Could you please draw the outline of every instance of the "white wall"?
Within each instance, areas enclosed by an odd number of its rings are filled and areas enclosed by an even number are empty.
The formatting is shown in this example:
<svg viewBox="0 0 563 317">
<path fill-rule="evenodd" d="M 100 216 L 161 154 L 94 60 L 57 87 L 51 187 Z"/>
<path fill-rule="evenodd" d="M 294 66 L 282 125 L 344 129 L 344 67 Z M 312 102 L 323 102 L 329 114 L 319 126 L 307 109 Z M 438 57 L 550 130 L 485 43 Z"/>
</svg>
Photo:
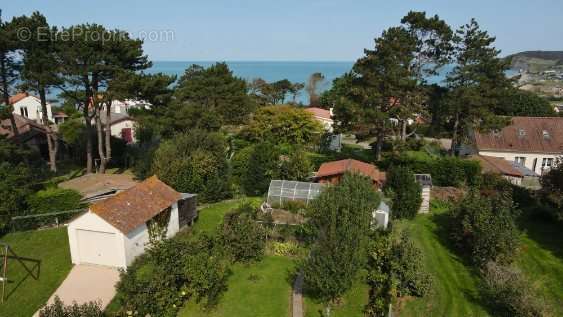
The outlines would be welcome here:
<svg viewBox="0 0 563 317">
<path fill-rule="evenodd" d="M 117 264 L 120 267 L 126 267 L 126 262 L 124 244 L 124 236 L 121 232 L 97 215 L 91 212 L 88 212 L 71 222 L 68 226 L 69 245 L 71 253 L 71 259 L 73 264 L 81 264 L 80 255 L 80 251 L 78 247 L 78 241 L 77 230 L 84 230 L 106 232 L 115 234 L 116 238 L 114 242 L 116 244 L 114 250 L 118 251 L 114 254 L 114 258 L 113 262 Z"/>
<path fill-rule="evenodd" d="M 557 157 L 559 157 L 562 155 L 535 153 L 529 153 L 507 152 L 486 151 L 481 150 L 478 154 L 482 155 L 503 158 L 509 161 L 515 161 L 515 157 L 524 157 L 526 158 L 524 166 L 536 173 L 536 174 L 541 175 L 542 171 L 542 162 L 543 158 L 553 158 L 555 163 Z M 533 167 L 534 159 L 537 159 L 535 170 Z"/>
<path fill-rule="evenodd" d="M 42 117 L 41 104 L 39 99 L 33 96 L 28 96 L 13 104 L 14 109 L 13 113 L 21 115 L 21 108 L 27 108 L 28 118 L 37 122 L 40 123 Z M 47 114 L 49 121 L 53 121 L 51 105 L 47 103 Z"/>
<path fill-rule="evenodd" d="M 118 138 L 122 138 L 122 129 L 127 128 L 131 128 L 133 142 L 136 142 L 134 124 L 135 126 L 135 121 L 131 120 L 124 120 L 122 121 L 121 121 L 111 125 L 111 135 Z"/>
</svg>

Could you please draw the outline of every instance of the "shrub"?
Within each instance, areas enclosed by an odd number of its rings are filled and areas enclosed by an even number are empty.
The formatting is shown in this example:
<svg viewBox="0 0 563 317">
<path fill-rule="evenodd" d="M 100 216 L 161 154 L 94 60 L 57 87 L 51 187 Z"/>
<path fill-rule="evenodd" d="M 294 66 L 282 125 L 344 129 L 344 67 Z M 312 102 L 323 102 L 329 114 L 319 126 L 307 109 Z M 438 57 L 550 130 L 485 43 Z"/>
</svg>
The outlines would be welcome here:
<svg viewBox="0 0 563 317">
<path fill-rule="evenodd" d="M 154 172 L 163 181 L 178 191 L 185 192 L 198 193 L 201 202 L 209 202 L 221 200 L 230 196 L 230 181 L 228 164 L 225 157 L 226 149 L 226 143 L 224 137 L 218 133 L 210 133 L 199 130 L 193 130 L 189 132 L 176 135 L 173 139 L 163 142 L 155 153 L 152 166 Z"/>
<path fill-rule="evenodd" d="M 254 150 L 254 146 L 250 145 L 241 149 L 235 153 L 231 159 L 231 166 L 233 181 L 237 186 L 242 186 L 242 182 L 248 169 L 249 165 L 250 156 L 251 156 Z"/>
<path fill-rule="evenodd" d="M 83 197 L 77 191 L 73 190 L 54 187 L 52 187 L 39 191 L 27 197 L 27 201 L 31 211 L 34 213 L 45 213 L 63 211 L 77 209 L 81 207 L 80 201 Z"/>
<path fill-rule="evenodd" d="M 296 243 L 292 241 L 289 241 L 285 242 L 272 242 L 272 248 L 274 255 L 279 256 L 296 256 L 299 252 L 299 245 Z"/>
<path fill-rule="evenodd" d="M 492 261 L 503 263 L 508 263 L 512 261 L 514 252 L 516 251 L 519 241 L 519 234 L 513 218 L 514 213 L 513 209 L 512 202 L 495 196 L 489 197 L 482 195 L 473 190 L 452 212 L 452 221 L 450 227 L 450 233 L 456 245 L 465 253 L 469 255 L 472 262 L 479 266 L 485 265 L 487 262 Z"/>
<path fill-rule="evenodd" d="M 275 173 L 275 177 L 279 179 L 301 181 L 306 181 L 310 179 L 312 175 L 313 169 L 312 165 L 305 151 L 299 148 L 290 148 L 288 155 L 282 155 L 279 170 Z"/>
<path fill-rule="evenodd" d="M 421 190 L 422 192 L 421 186 L 416 181 L 413 173 L 408 168 L 399 166 L 390 169 L 386 186 L 386 189 L 392 197 L 392 216 L 395 218 L 414 218 L 418 212 L 422 201 Z"/>
<path fill-rule="evenodd" d="M 58 296 L 56 296 L 53 304 L 48 305 L 42 308 L 39 313 L 39 317 L 103 317 L 104 314 L 99 303 L 95 302 L 90 302 L 78 305 L 75 301 L 72 305 L 65 306 Z"/>
<path fill-rule="evenodd" d="M 218 239 L 226 253 L 230 257 L 233 262 L 247 262 L 260 259 L 264 254 L 266 235 L 265 231 L 252 217 L 251 213 L 247 211 L 247 207 L 242 206 L 240 209 L 225 215 Z"/>
<path fill-rule="evenodd" d="M 537 297 L 534 291 L 531 287 L 531 282 L 523 277 L 520 272 L 512 268 L 500 265 L 494 262 L 488 262 L 483 271 L 483 289 L 485 297 L 488 301 L 492 309 L 500 316 L 517 316 L 528 317 L 545 316 L 544 302 Z"/>
<path fill-rule="evenodd" d="M 397 288 L 398 296 L 400 297 L 408 295 L 412 296 L 423 297 L 431 289 L 432 280 L 429 274 L 425 272 L 422 265 L 423 261 L 421 259 L 423 256 L 422 252 L 416 247 L 406 232 L 403 232 L 399 240 L 393 243 L 390 251 L 391 271 L 394 277 L 398 279 Z"/>
<path fill-rule="evenodd" d="M 242 178 L 242 185 L 245 192 L 248 195 L 254 196 L 263 194 L 268 190 L 269 184 L 279 168 L 279 151 L 277 147 L 270 143 L 260 143 L 255 146 L 248 159 L 248 167 Z"/>
<path fill-rule="evenodd" d="M 302 265 L 304 276 L 304 283 L 311 295 L 326 301 L 336 299 L 349 289 L 354 278 L 365 262 L 366 250 L 372 217 L 372 211 L 378 206 L 380 198 L 373 188 L 370 180 L 364 176 L 346 173 L 338 185 L 329 187 L 321 193 L 319 197 L 313 201 L 309 212 L 310 218 L 307 224 L 308 230 L 316 239 L 309 256 Z"/>
</svg>

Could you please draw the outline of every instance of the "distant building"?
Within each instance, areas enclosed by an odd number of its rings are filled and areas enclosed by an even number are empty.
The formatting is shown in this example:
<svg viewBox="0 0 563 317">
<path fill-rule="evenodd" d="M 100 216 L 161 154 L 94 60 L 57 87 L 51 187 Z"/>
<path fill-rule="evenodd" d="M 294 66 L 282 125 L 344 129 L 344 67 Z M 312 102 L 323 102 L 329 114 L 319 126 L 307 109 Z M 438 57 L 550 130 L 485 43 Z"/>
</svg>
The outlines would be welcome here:
<svg viewBox="0 0 563 317">
<path fill-rule="evenodd" d="M 518 164 L 525 167 L 538 175 L 540 175 L 553 167 L 557 159 L 563 155 L 563 117 L 513 117 L 510 124 L 499 131 L 495 131 L 488 133 L 481 133 L 475 132 L 474 137 L 475 145 L 477 154 L 484 156 L 498 157 Z"/>
<path fill-rule="evenodd" d="M 46 136 L 47 136 L 46 129 L 43 125 L 35 121 L 19 115 L 14 114 L 14 117 L 18 131 L 17 141 L 39 151 L 44 158 L 48 158 L 48 148 Z M 5 119 L 0 121 L 0 135 L 2 135 L 9 139 L 14 139 L 16 137 L 11 125 L 10 119 Z"/>
<path fill-rule="evenodd" d="M 126 113 L 111 113 L 111 118 L 110 127 L 112 136 L 122 139 L 128 143 L 136 143 L 135 127 L 136 121 Z M 106 112 L 102 112 L 101 119 L 102 123 L 105 124 L 107 120 Z"/>
<path fill-rule="evenodd" d="M 13 107 L 13 113 L 32 120 L 40 124 L 42 120 L 42 111 L 41 102 L 39 98 L 32 95 L 26 92 L 22 92 L 15 95 L 9 98 L 9 102 Z M 53 121 L 53 116 L 51 107 L 51 103 L 47 103 L 47 116 L 49 121 Z"/>
<path fill-rule="evenodd" d="M 511 162 L 499 157 L 486 156 L 482 155 L 475 155 L 470 157 L 470 159 L 475 160 L 479 162 L 484 173 L 490 173 L 500 175 L 511 183 L 515 185 L 521 185 L 524 175 L 521 171 L 514 167 Z"/>
<path fill-rule="evenodd" d="M 320 183 L 324 183 L 335 184 L 339 183 L 343 175 L 347 172 L 352 172 L 361 174 L 370 178 L 372 181 L 374 188 L 378 190 L 381 189 L 386 179 L 386 173 L 381 171 L 374 165 L 352 159 L 344 159 L 346 160 L 335 161 L 323 163 L 319 168 L 315 176 L 315 180 Z"/>
<path fill-rule="evenodd" d="M 334 130 L 333 128 L 334 122 L 332 118 L 333 114 L 332 108 L 328 110 L 322 108 L 314 107 L 308 107 L 304 109 L 313 115 L 316 120 L 320 122 L 323 126 L 326 132 L 328 132 L 329 137 L 328 144 L 329 149 L 340 152 L 342 145 L 342 134 L 333 134 Z"/>
</svg>

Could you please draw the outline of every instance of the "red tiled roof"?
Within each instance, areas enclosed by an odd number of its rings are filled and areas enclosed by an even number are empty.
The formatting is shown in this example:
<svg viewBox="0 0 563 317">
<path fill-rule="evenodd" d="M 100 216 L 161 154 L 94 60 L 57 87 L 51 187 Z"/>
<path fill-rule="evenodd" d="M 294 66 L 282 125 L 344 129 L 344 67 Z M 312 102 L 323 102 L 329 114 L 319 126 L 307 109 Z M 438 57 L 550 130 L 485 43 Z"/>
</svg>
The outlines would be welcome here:
<svg viewBox="0 0 563 317">
<path fill-rule="evenodd" d="M 479 161 L 484 171 L 499 174 L 518 177 L 523 177 L 524 175 L 518 170 L 512 166 L 511 162 L 508 161 L 502 158 L 489 156 L 475 155 L 471 157 L 471 159 Z"/>
<path fill-rule="evenodd" d="M 369 177 L 377 183 L 381 184 L 385 181 L 386 177 L 385 173 L 378 170 L 376 166 L 367 163 L 352 159 L 344 159 L 346 160 L 335 161 L 323 163 L 319 168 L 319 169 L 315 177 L 320 178 L 330 176 L 343 174 L 346 172 L 356 172 L 364 175 Z"/>
<path fill-rule="evenodd" d="M 37 132 L 42 134 L 46 134 L 46 128 L 42 125 L 32 120 L 16 114 L 13 114 L 20 137 L 22 137 L 28 132 Z M 8 138 L 14 137 L 11 124 L 10 119 L 5 119 L 0 121 L 0 135 L 4 135 Z"/>
<path fill-rule="evenodd" d="M 21 92 L 23 93 L 19 93 L 13 96 L 9 97 L 9 103 L 12 105 L 25 98 L 29 96 L 30 95 L 26 92 Z"/>
<path fill-rule="evenodd" d="M 330 111 L 322 108 L 314 107 L 309 107 L 305 108 L 306 111 L 311 113 L 316 117 L 318 117 L 329 120 L 331 119 L 331 116 Z"/>
<path fill-rule="evenodd" d="M 497 133 L 493 132 L 485 134 L 475 132 L 475 142 L 478 150 L 490 150 L 514 152 L 554 153 L 563 153 L 563 117 L 513 117 L 510 124 Z"/>
<path fill-rule="evenodd" d="M 165 209 L 169 207 L 181 198 L 181 194 L 176 191 L 161 181 L 155 175 L 146 180 L 108 199 L 94 204 L 90 207 L 90 211 L 96 214 L 123 233 L 126 234 L 148 221 Z"/>
</svg>

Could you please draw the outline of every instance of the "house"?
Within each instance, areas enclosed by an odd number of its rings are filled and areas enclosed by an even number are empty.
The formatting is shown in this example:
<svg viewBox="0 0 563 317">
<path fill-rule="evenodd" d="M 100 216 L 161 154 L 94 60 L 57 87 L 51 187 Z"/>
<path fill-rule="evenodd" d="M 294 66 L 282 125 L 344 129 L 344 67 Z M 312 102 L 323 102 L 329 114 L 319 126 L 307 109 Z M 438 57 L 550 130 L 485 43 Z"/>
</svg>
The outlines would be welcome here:
<svg viewBox="0 0 563 317">
<path fill-rule="evenodd" d="M 430 204 L 432 185 L 432 179 L 430 174 L 415 174 L 415 179 L 421 186 L 421 191 L 422 201 L 418 213 L 429 213 L 430 209 Z"/>
<path fill-rule="evenodd" d="M 518 164 L 525 167 L 538 175 L 540 175 L 549 170 L 556 162 L 557 158 L 563 154 L 563 117 L 513 117 L 510 124 L 499 131 L 495 131 L 488 133 L 482 133 L 476 132 L 474 135 L 474 141 L 476 150 L 476 154 L 484 156 L 498 157 Z"/>
<path fill-rule="evenodd" d="M 9 102 L 13 107 L 13 113 L 32 120 L 38 123 L 42 122 L 42 111 L 41 102 L 39 98 L 30 94 L 26 92 L 22 92 L 15 95 L 9 98 Z M 53 121 L 53 116 L 51 107 L 51 103 L 47 103 L 47 116 L 49 121 Z"/>
<path fill-rule="evenodd" d="M 346 172 L 355 172 L 369 177 L 372 181 L 375 189 L 381 189 L 386 179 L 386 175 L 385 172 L 381 172 L 376 166 L 367 163 L 352 159 L 344 159 L 346 160 L 335 161 L 323 163 L 319 168 L 315 176 L 315 180 L 320 183 L 337 184 Z"/>
<path fill-rule="evenodd" d="M 135 128 L 134 130 L 136 121 L 125 112 L 115 113 L 112 112 L 110 116 L 110 123 L 111 135 L 117 138 L 122 139 L 128 143 L 136 143 Z M 104 125 L 107 121 L 105 111 L 101 115 L 101 120 Z"/>
<path fill-rule="evenodd" d="M 39 123 L 35 121 L 19 115 L 14 114 L 15 123 L 19 134 L 17 138 L 18 142 L 26 145 L 40 152 L 43 157 L 48 159 L 48 147 L 46 138 L 47 134 L 45 127 Z M 16 138 L 11 124 L 10 119 L 5 119 L 0 121 L 0 135 L 2 135 L 9 139 Z"/>
<path fill-rule="evenodd" d="M 165 229 L 165 237 L 172 237 L 182 228 L 192 223 L 197 216 L 195 195 L 179 193 L 161 181 L 155 175 L 131 188 L 103 201 L 91 205 L 88 211 L 71 222 L 68 226 L 68 232 L 72 263 L 77 264 L 91 264 L 122 268 L 129 266 L 135 258 L 144 252 L 154 231 L 148 228 L 158 223 Z"/>
<path fill-rule="evenodd" d="M 474 155 L 469 158 L 473 160 L 479 161 L 481 166 L 484 173 L 491 173 L 495 174 L 500 175 L 511 183 L 515 185 L 521 185 L 524 174 L 519 170 L 513 166 L 511 162 L 506 160 L 502 158 L 489 156 L 479 155 Z"/>
<path fill-rule="evenodd" d="M 342 145 L 342 134 L 333 134 L 334 130 L 333 128 L 334 122 L 332 118 L 333 114 L 332 108 L 328 110 L 322 108 L 314 107 L 308 107 L 304 110 L 312 114 L 315 119 L 323 126 L 329 137 L 328 144 L 329 149 L 340 152 Z"/>
<path fill-rule="evenodd" d="M 60 111 L 58 112 L 53 113 L 53 120 L 56 125 L 58 125 L 63 123 L 70 117 L 65 113 Z"/>
</svg>

